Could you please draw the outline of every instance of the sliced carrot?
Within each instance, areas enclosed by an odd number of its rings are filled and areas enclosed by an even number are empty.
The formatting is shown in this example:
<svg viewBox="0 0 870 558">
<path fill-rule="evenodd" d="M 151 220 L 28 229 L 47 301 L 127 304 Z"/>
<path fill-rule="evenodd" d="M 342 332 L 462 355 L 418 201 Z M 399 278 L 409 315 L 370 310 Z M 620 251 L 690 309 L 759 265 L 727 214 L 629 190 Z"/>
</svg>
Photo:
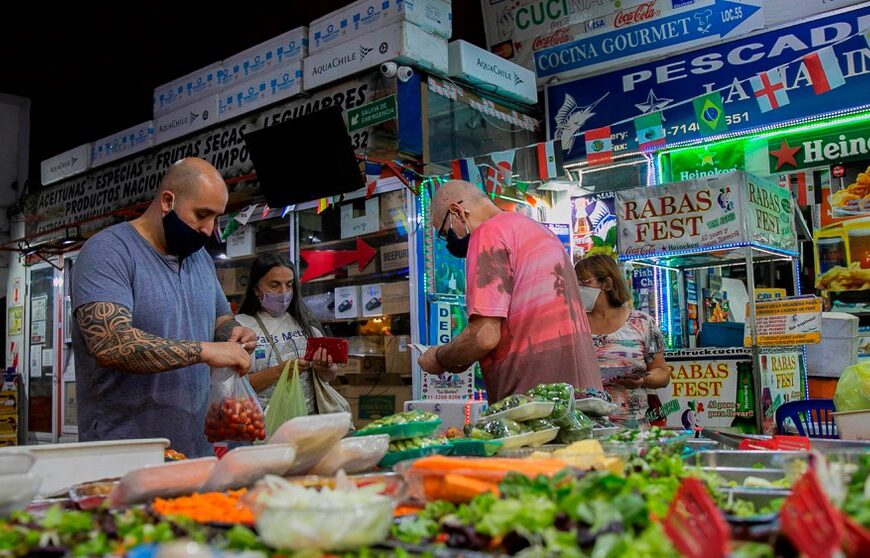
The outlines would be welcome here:
<svg viewBox="0 0 870 558">
<path fill-rule="evenodd" d="M 467 502 L 479 495 L 488 492 L 498 496 L 500 493 L 496 484 L 457 474 L 446 474 L 444 478 L 441 497 L 453 503 L 462 503 Z"/>
</svg>

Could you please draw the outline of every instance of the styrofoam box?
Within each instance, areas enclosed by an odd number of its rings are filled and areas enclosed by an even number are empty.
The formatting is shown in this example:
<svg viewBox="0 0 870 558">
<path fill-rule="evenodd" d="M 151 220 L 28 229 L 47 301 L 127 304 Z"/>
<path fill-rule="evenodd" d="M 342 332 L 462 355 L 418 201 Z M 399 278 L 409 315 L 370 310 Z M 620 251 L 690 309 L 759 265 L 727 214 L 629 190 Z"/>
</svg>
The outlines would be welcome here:
<svg viewBox="0 0 870 558">
<path fill-rule="evenodd" d="M 39 494 L 43 496 L 51 496 L 67 490 L 76 484 L 108 478 L 121 477 L 130 471 L 151 465 L 163 464 L 163 452 L 169 445 L 169 439 L 159 438 L 59 444 L 34 445 L 23 447 L 0 448 L 0 453 L 28 452 L 36 458 L 30 473 L 42 478 Z"/>
<path fill-rule="evenodd" d="M 222 66 L 222 62 L 217 62 L 167 83 L 154 88 L 153 105 L 153 113 L 155 117 L 175 111 L 184 106 L 205 98 L 216 93 L 219 87 L 218 80 L 218 73 Z"/>
<path fill-rule="evenodd" d="M 229 84 L 222 89 L 219 98 L 219 120 L 224 121 L 273 103 L 302 93 L 302 60 L 297 61 L 265 73 L 260 74 L 246 81 Z"/>
<path fill-rule="evenodd" d="M 486 409 L 488 405 L 486 401 L 460 401 L 446 400 L 442 401 L 436 400 L 413 400 L 404 402 L 404 411 L 418 410 L 435 413 L 442 419 L 442 423 L 439 429 L 439 434 L 450 427 L 455 427 L 461 429 L 464 427 L 466 418 L 466 407 L 468 407 L 470 424 L 475 424 L 479 419 L 482 412 Z"/>
<path fill-rule="evenodd" d="M 306 58 L 303 67 L 305 90 L 311 90 L 342 79 L 350 75 L 378 66 L 382 63 L 391 60 L 425 69 L 436 74 L 445 75 L 448 67 L 448 52 L 446 39 L 433 35 L 414 25 L 403 22 L 399 22 L 335 46 Z"/>
<path fill-rule="evenodd" d="M 236 82 L 246 81 L 261 73 L 274 70 L 278 67 L 302 60 L 308 53 L 308 29 L 303 26 L 290 31 L 250 48 L 223 61 L 222 67 L 218 72 L 218 82 L 221 87 L 225 87 Z"/>
<path fill-rule="evenodd" d="M 139 125 L 131 127 L 115 134 L 102 138 L 94 142 L 92 146 L 91 166 L 96 167 L 146 149 L 152 146 L 154 142 L 154 123 L 152 119 Z"/>
<path fill-rule="evenodd" d="M 218 122 L 218 95 L 214 94 L 167 114 L 155 118 L 154 123 L 155 135 L 153 144 L 158 145 L 212 125 Z"/>
<path fill-rule="evenodd" d="M 52 157 L 41 162 L 41 181 L 44 186 L 60 180 L 83 172 L 89 169 L 91 165 L 91 144 L 87 143 Z"/>
<path fill-rule="evenodd" d="M 309 52 L 313 54 L 394 23 L 404 21 L 414 24 L 429 32 L 448 40 L 452 33 L 452 12 L 450 0 L 360 0 L 346 7 L 331 13 L 312 22 L 309 27 Z"/>
<path fill-rule="evenodd" d="M 859 319 L 851 314 L 830 312 L 822 314 L 822 336 L 821 343 L 816 345 L 807 345 L 807 375 L 818 377 L 839 377 L 843 369 L 857 362 L 860 339 L 858 329 Z"/>
</svg>

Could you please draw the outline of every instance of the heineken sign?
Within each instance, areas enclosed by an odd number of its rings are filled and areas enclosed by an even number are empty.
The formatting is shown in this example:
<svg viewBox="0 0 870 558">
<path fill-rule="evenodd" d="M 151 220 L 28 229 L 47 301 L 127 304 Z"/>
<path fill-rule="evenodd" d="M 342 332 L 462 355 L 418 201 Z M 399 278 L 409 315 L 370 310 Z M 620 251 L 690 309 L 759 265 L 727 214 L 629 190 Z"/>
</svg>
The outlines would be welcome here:
<svg viewBox="0 0 870 558">
<path fill-rule="evenodd" d="M 756 174 L 767 175 L 800 169 L 830 165 L 870 159 L 870 126 L 842 128 L 820 134 L 819 132 L 774 137 L 759 145 L 752 145 L 749 149 L 757 155 L 748 157 L 752 164 L 748 170 Z M 757 152 L 761 149 L 766 150 L 767 158 L 761 157 Z"/>
<path fill-rule="evenodd" d="M 708 145 L 703 147 L 682 149 L 669 153 L 664 167 L 666 179 L 670 182 L 677 182 L 727 173 L 744 168 L 744 142 L 739 141 Z"/>
</svg>

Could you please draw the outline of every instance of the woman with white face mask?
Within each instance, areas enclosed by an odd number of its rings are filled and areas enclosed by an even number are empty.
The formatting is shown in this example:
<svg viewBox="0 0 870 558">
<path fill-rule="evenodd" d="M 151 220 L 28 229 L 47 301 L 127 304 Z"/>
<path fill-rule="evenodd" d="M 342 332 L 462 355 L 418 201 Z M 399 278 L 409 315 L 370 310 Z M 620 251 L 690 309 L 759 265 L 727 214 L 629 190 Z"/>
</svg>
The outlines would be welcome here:
<svg viewBox="0 0 870 558">
<path fill-rule="evenodd" d="M 611 420 L 633 427 L 647 424 L 648 395 L 655 395 L 653 390 L 665 387 L 669 384 L 669 373 L 664 357 L 664 342 L 662 334 L 654 319 L 648 314 L 631 309 L 629 302 L 630 294 L 618 266 L 613 258 L 602 255 L 594 255 L 583 259 L 574 266 L 587 314 L 604 386 L 621 410 Z M 654 422 L 664 417 L 652 416 Z"/>
<path fill-rule="evenodd" d="M 275 253 L 256 257 L 251 267 L 247 289 L 236 319 L 239 323 L 254 330 L 258 337 L 258 342 L 251 359 L 252 363 L 248 377 L 264 408 L 268 405 L 269 400 L 287 362 L 298 361 L 301 381 L 309 415 L 317 413 L 315 392 L 312 374 L 316 374 L 327 382 L 335 377 L 337 369 L 325 349 L 319 349 L 311 362 L 304 360 L 308 338 L 323 336 L 322 329 L 305 305 L 300 294 L 300 286 L 295 269 L 287 257 Z"/>
</svg>

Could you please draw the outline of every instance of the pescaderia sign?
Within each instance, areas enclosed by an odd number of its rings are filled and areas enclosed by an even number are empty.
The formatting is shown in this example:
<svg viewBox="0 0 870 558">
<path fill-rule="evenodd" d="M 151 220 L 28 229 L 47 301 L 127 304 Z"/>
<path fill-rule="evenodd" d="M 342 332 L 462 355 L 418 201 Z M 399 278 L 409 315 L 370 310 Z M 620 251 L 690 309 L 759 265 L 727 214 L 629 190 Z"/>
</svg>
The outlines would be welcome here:
<svg viewBox="0 0 870 558">
<path fill-rule="evenodd" d="M 566 161 L 576 160 L 585 156 L 585 142 L 581 140 L 583 131 L 625 121 L 612 127 L 615 152 L 638 149 L 632 119 L 643 114 L 664 110 L 666 139 L 669 144 L 702 138 L 691 102 L 668 109 L 671 105 L 713 90 L 721 90 L 729 133 L 867 105 L 866 91 L 870 90 L 870 48 L 860 31 L 870 27 L 870 5 L 865 5 L 796 25 L 762 33 L 749 37 L 604 74 L 548 86 L 545 91 L 548 137 L 562 140 Z M 834 47 L 846 84 L 821 95 L 815 95 L 806 67 L 802 63 L 789 64 L 783 72 L 790 103 L 762 114 L 748 81 L 750 77 L 836 43 Z"/>
<path fill-rule="evenodd" d="M 151 199 L 166 171 L 174 162 L 186 157 L 201 157 L 216 167 L 226 179 L 250 174 L 254 170 L 244 140 L 244 133 L 270 126 L 331 106 L 341 106 L 345 111 L 361 106 L 374 99 L 376 85 L 374 76 L 367 76 L 315 93 L 309 98 L 293 100 L 211 129 L 199 132 L 174 143 L 164 144 L 141 155 L 110 165 L 42 190 L 29 200 L 25 211 L 29 216 L 26 222 L 26 234 L 30 235 L 111 213 L 112 211 Z M 350 135 L 355 148 L 365 149 L 372 140 L 370 129 L 360 129 Z M 93 228 L 99 228 L 103 223 L 92 223 Z M 251 187 L 249 182 L 239 187 Z"/>
</svg>

